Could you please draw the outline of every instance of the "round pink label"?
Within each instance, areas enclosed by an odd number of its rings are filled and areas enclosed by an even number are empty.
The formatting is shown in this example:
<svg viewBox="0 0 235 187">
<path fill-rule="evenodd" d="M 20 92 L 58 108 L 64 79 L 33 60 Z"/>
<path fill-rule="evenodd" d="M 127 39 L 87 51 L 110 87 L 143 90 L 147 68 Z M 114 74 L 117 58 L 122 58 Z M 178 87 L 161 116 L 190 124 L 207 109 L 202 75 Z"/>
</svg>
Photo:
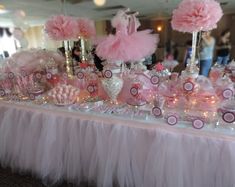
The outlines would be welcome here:
<svg viewBox="0 0 235 187">
<path fill-rule="evenodd" d="M 230 89 L 225 89 L 222 94 L 225 99 L 228 99 L 233 97 L 233 91 Z"/>
<path fill-rule="evenodd" d="M 5 91 L 2 89 L 0 89 L 0 96 L 3 97 L 5 96 Z"/>
<path fill-rule="evenodd" d="M 21 69 L 21 74 L 20 72 L 21 76 L 26 77 L 27 75 L 26 71 L 22 70 Z"/>
<path fill-rule="evenodd" d="M 47 79 L 51 79 L 52 77 L 52 75 L 49 71 L 46 75 L 46 76 Z"/>
<path fill-rule="evenodd" d="M 194 88 L 194 84 L 191 82 L 185 82 L 183 86 L 184 90 L 187 91 L 193 91 Z"/>
<path fill-rule="evenodd" d="M 63 73 L 63 76 L 62 74 L 63 78 L 67 79 L 68 78 L 68 74 L 67 73 Z"/>
<path fill-rule="evenodd" d="M 87 86 L 87 90 L 90 94 L 91 93 L 95 92 L 95 89 L 93 85 L 89 85 Z"/>
<path fill-rule="evenodd" d="M 194 121 L 193 119 L 192 126 L 196 129 L 200 129 L 204 127 L 204 122 L 200 119 L 195 119 Z"/>
<path fill-rule="evenodd" d="M 84 73 L 82 72 L 78 72 L 77 75 L 78 80 L 79 79 L 83 79 L 84 77 Z"/>
<path fill-rule="evenodd" d="M 133 86 L 130 90 L 131 95 L 136 96 L 138 95 L 138 88 L 134 87 Z"/>
<path fill-rule="evenodd" d="M 222 117 L 225 122 L 228 123 L 233 123 L 235 120 L 235 115 L 231 112 L 225 112 Z"/>
<path fill-rule="evenodd" d="M 173 115 L 171 115 L 167 117 L 167 123 L 170 125 L 176 125 L 178 121 L 177 117 Z"/>
<path fill-rule="evenodd" d="M 156 85 L 157 84 L 161 81 L 160 80 L 158 76 L 157 75 L 153 75 L 150 80 L 152 84 Z"/>
<path fill-rule="evenodd" d="M 10 79 L 14 79 L 14 75 L 15 76 L 13 72 L 9 72 L 8 75 L 9 80 Z"/>
<path fill-rule="evenodd" d="M 104 77 L 107 78 L 111 78 L 112 76 L 112 71 L 110 70 L 105 70 L 104 73 Z"/>
<path fill-rule="evenodd" d="M 152 110 L 153 115 L 157 117 L 160 117 L 162 114 L 162 112 L 160 108 L 158 107 L 154 107 Z"/>
<path fill-rule="evenodd" d="M 42 74 L 40 72 L 36 72 L 35 74 L 35 78 L 39 80 L 42 78 Z"/>
</svg>

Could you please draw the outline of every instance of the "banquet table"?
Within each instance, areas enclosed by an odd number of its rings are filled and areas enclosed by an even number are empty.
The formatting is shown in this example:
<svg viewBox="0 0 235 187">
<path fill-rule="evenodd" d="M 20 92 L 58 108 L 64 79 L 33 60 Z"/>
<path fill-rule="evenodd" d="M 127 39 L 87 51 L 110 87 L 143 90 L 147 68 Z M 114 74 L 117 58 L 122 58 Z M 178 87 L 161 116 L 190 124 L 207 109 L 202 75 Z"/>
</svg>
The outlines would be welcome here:
<svg viewBox="0 0 235 187">
<path fill-rule="evenodd" d="M 20 172 L 29 172 L 50 183 L 55 183 L 62 180 L 67 180 L 76 183 L 86 180 L 90 182 L 94 182 L 100 187 L 112 187 L 114 183 L 121 187 L 235 187 L 235 132 L 218 128 L 206 127 L 200 130 L 193 129 L 190 125 L 177 125 L 173 127 L 165 124 L 161 119 L 150 118 L 148 119 L 141 119 L 118 117 L 87 112 L 75 111 L 71 110 L 67 107 L 56 107 L 52 105 L 39 106 L 31 103 L 10 102 L 0 101 L 0 161 L 3 166 L 9 167 Z"/>
</svg>

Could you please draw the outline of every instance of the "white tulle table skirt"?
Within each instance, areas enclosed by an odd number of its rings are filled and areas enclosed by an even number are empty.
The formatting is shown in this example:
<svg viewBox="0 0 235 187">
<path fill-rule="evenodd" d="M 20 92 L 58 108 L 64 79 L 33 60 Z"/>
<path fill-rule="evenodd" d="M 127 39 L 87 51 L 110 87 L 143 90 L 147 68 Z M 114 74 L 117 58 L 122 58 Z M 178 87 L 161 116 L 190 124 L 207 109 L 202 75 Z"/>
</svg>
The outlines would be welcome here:
<svg viewBox="0 0 235 187">
<path fill-rule="evenodd" d="M 63 179 L 78 183 L 82 180 L 95 181 L 99 187 L 112 187 L 112 183 L 117 183 L 122 187 L 231 187 L 235 186 L 235 137 L 195 130 L 190 130 L 172 127 L 155 123 L 153 124 L 133 121 L 122 119 L 114 119 L 110 117 L 101 117 L 93 115 L 62 111 L 53 109 L 47 109 L 34 106 L 28 107 L 16 104 L 0 103 L 0 160 L 3 165 L 22 171 L 27 171 L 37 175 L 42 179 L 52 182 L 56 182 Z"/>
</svg>

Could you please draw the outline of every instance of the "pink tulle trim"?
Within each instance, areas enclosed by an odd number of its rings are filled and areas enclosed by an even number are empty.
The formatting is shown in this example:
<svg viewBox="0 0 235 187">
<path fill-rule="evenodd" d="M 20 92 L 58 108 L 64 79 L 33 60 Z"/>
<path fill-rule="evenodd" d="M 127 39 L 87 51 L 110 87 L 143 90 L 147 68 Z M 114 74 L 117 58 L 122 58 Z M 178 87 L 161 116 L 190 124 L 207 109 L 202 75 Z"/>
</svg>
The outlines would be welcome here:
<svg viewBox="0 0 235 187">
<path fill-rule="evenodd" d="M 145 31 L 136 32 L 130 35 L 122 34 L 122 33 L 115 35 L 110 35 L 103 41 L 97 46 L 96 52 L 98 56 L 109 61 L 136 61 L 140 60 L 145 57 L 148 56 L 152 55 L 155 51 L 157 47 L 157 43 L 159 40 L 157 35 L 151 34 L 150 35 L 150 30 L 143 30 Z"/>
</svg>

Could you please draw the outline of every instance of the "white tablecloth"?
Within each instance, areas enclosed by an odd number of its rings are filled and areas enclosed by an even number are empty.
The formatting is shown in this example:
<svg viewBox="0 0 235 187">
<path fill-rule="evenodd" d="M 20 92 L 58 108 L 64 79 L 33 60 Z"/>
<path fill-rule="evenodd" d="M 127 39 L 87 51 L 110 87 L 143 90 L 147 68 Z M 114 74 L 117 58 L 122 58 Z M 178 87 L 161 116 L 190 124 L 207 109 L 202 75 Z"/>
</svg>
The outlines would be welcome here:
<svg viewBox="0 0 235 187">
<path fill-rule="evenodd" d="M 55 182 L 63 179 L 78 183 L 82 180 L 95 181 L 99 187 L 111 187 L 113 183 L 117 183 L 122 187 L 225 187 L 235 187 L 235 135 L 223 133 L 215 130 L 197 130 L 190 128 L 171 127 L 157 120 L 153 122 L 132 120 L 117 118 L 106 116 L 92 115 L 88 113 L 70 112 L 63 109 L 53 107 L 27 106 L 20 104 L 0 102 L 0 160 L 3 165 L 22 171 L 29 171 L 46 181 Z"/>
</svg>

